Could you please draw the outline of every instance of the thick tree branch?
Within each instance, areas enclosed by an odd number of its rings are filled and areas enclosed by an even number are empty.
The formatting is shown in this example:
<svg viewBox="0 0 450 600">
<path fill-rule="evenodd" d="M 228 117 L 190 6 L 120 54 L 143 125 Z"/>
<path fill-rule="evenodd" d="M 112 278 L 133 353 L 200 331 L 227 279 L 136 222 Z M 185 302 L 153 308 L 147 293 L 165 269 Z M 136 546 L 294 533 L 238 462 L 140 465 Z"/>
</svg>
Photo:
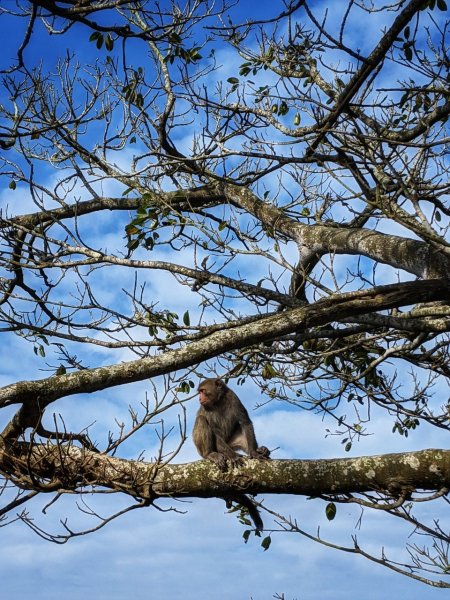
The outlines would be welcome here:
<svg viewBox="0 0 450 600">
<path fill-rule="evenodd" d="M 263 202 L 248 189 L 234 186 L 225 186 L 225 193 L 231 203 L 251 213 L 268 227 L 296 241 L 300 247 L 306 247 L 310 251 L 322 254 L 326 251 L 333 254 L 363 255 L 372 259 L 407 271 L 423 278 L 443 277 L 448 278 L 450 271 L 450 256 L 445 255 L 441 252 L 437 252 L 430 244 L 398 236 L 380 233 L 369 229 L 320 225 L 307 225 L 296 221 L 287 216 L 282 210 L 267 202 Z"/>
<path fill-rule="evenodd" d="M 450 283 L 442 280 L 427 280 L 377 287 L 370 290 L 339 295 L 320 301 L 313 305 L 289 309 L 284 312 L 261 317 L 258 321 L 241 325 L 237 322 L 235 327 L 213 333 L 204 339 L 190 343 L 184 347 L 134 361 L 90 369 L 35 381 L 22 381 L 0 389 L 0 405 L 19 404 L 38 401 L 41 409 L 60 397 L 82 392 L 93 392 L 123 384 L 140 381 L 179 369 L 187 368 L 228 351 L 246 347 L 294 332 L 301 332 L 307 328 L 324 324 L 347 317 L 422 302 L 445 300 L 450 299 Z"/>
<path fill-rule="evenodd" d="M 369 229 L 320 225 L 309 225 L 296 221 L 288 216 L 280 209 L 267 202 L 263 202 L 247 188 L 230 185 L 225 185 L 221 189 L 211 186 L 171 192 L 148 192 L 149 197 L 144 200 L 140 198 L 100 198 L 40 213 L 32 213 L 13 218 L 0 220 L 0 228 L 16 226 L 30 231 L 39 224 L 45 225 L 64 219 L 78 217 L 102 210 L 135 210 L 144 205 L 151 205 L 162 209 L 169 208 L 182 212 L 215 206 L 227 202 L 252 214 L 268 227 L 314 253 L 322 253 L 361 255 L 406 271 L 424 278 L 447 277 L 450 272 L 450 258 L 427 243 L 398 236 L 384 234 Z"/>
<path fill-rule="evenodd" d="M 102 487 L 151 500 L 160 497 L 180 498 L 185 497 L 224 497 L 236 492 L 316 496 L 330 494 L 334 495 L 378 491 L 395 496 L 418 489 L 437 490 L 450 487 L 450 450 L 431 449 L 413 452 L 351 458 L 308 460 L 280 460 L 262 461 L 247 459 L 242 467 L 233 468 L 224 474 L 210 461 L 199 461 L 187 464 L 171 464 L 163 465 L 123 459 L 96 453 L 70 445 L 50 444 L 45 445 L 20 443 L 0 452 L 0 469 L 9 476 L 22 479 L 22 485 L 26 490 L 28 473 L 34 474 L 29 486 L 32 490 L 37 478 L 52 491 L 57 491 L 58 487 L 68 490 L 79 489 L 89 485 Z"/>
<path fill-rule="evenodd" d="M 308 156 L 314 152 L 318 147 L 327 133 L 333 126 L 348 106 L 349 102 L 362 87 L 364 83 L 377 67 L 382 63 L 393 44 L 400 33 L 408 24 L 416 13 L 422 9 L 427 0 L 412 0 L 402 11 L 396 18 L 390 28 L 382 37 L 375 48 L 367 58 L 362 66 L 358 69 L 337 99 L 336 103 L 332 110 L 322 124 L 320 132 L 311 144 L 307 151 Z"/>
<path fill-rule="evenodd" d="M 201 187 L 194 189 L 178 190 L 170 192 L 143 190 L 148 196 L 144 199 L 140 196 L 136 198 L 115 197 L 100 197 L 55 209 L 22 215 L 11 218 L 0 218 L 0 229 L 13 226 L 19 226 L 30 230 L 38 225 L 45 225 L 57 222 L 61 220 L 75 218 L 105 210 L 123 210 L 128 211 L 135 210 L 147 204 L 154 204 L 162 208 L 167 207 L 173 209 L 194 211 L 199 208 L 205 208 L 224 202 L 223 194 L 218 192 L 212 187 Z"/>
</svg>

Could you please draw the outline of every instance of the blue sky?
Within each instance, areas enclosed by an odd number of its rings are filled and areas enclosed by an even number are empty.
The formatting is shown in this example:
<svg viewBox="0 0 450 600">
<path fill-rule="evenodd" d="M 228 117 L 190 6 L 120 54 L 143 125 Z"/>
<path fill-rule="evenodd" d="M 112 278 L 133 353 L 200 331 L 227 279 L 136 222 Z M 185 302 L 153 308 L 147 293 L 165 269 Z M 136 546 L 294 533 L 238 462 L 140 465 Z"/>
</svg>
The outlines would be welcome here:
<svg viewBox="0 0 450 600">
<path fill-rule="evenodd" d="M 40 538 L 23 524 L 16 523 L 1 529 L 0 562 L 1 588 L 5 597 L 51 600 L 64 596 L 66 600 L 88 597 L 111 600 L 129 598 L 137 600 L 155 598 L 196 600 L 202 598 L 263 600 L 284 592 L 286 600 L 342 600 L 362 594 L 368 600 L 401 596 L 414 600 L 434 600 L 446 593 L 420 584 L 391 572 L 360 557 L 329 550 L 293 534 L 272 533 L 272 547 L 265 553 L 253 536 L 246 545 L 242 539 L 243 528 L 234 516 L 226 514 L 223 500 L 193 500 L 189 502 L 160 503 L 162 509 L 173 507 L 181 512 L 144 509 L 131 512 L 94 534 L 74 539 L 63 545 L 52 544 Z M 253 410 L 262 397 L 248 384 L 238 390 L 250 411 L 260 443 L 277 448 L 274 458 L 320 458 L 352 456 L 448 446 L 448 433 L 433 430 L 423 425 L 406 440 L 391 433 L 392 421 L 374 409 L 369 430 L 374 434 L 363 439 L 346 454 L 339 437 L 327 436 L 327 427 L 333 429 L 333 423 L 278 403 Z M 274 496 L 265 498 L 267 506 L 280 513 L 293 515 L 304 529 L 315 535 L 319 524 L 324 537 L 349 546 L 354 534 L 377 554 L 383 545 L 389 555 L 401 557 L 411 529 L 385 515 L 366 513 L 358 529 L 359 510 L 345 505 L 339 506 L 336 520 L 329 524 L 325 517 L 325 503 L 296 497 Z M 55 412 L 62 414 L 69 429 L 77 430 L 94 422 L 90 430 L 94 439 L 115 427 L 115 419 L 126 419 L 130 397 L 138 404 L 150 387 L 144 382 L 101 392 L 95 396 L 81 395 L 66 399 L 54 406 Z M 45 362 L 34 354 L 32 346 L 20 338 L 4 335 L 0 349 L 0 386 L 22 379 L 40 378 L 48 374 Z M 48 39 L 39 29 L 24 57 L 54 63 L 55 56 L 69 46 L 80 60 L 91 60 L 98 56 L 84 29 L 75 27 L 67 36 Z M 74 526 L 87 520 L 77 510 L 72 498 L 64 498 L 42 514 L 47 498 L 41 496 L 31 505 L 36 525 L 55 531 L 60 528 L 59 520 L 66 515 Z M 172 309 L 182 314 L 187 307 L 194 312 L 197 307 L 184 297 L 178 297 L 171 278 L 162 275 L 148 283 L 156 299 L 170 297 Z M 34 209 L 27 191 L 20 185 L 12 196 L 6 178 L 0 180 L 0 207 L 20 214 Z M 157 451 L 157 426 L 149 426 L 125 446 L 124 452 L 133 458 L 143 451 L 149 461 Z M 86 232 L 90 239 L 102 238 L 104 245 L 123 234 L 122 224 L 115 216 L 110 221 L 90 222 Z M 20 32 L 0 17 L 4 62 L 13 57 Z M 86 497 L 86 502 L 103 516 L 128 502 L 123 497 Z M 372 48 L 373 40 L 364 27 L 348 28 L 347 43 L 366 51 Z M 96 347 L 86 358 L 94 364 L 105 364 L 131 358 L 128 352 L 118 355 Z M 109 299 L 114 292 L 113 270 L 99 274 L 100 293 Z M 429 517 L 438 516 L 448 525 L 448 513 L 440 502 L 422 508 Z M 197 460 L 197 454 L 190 437 L 176 460 L 182 462 Z M 243 16 L 254 15 L 255 3 L 243 0 L 236 9 Z M 187 430 L 191 430 L 197 404 L 194 397 L 187 405 Z M 177 423 L 178 412 L 174 410 L 165 415 L 166 427 Z M 258 11 L 271 12 L 274 2 L 258 2 Z M 279 529 L 267 514 L 264 519 L 267 530 Z M 176 430 L 169 440 L 169 450 L 177 446 Z M 221 58 L 229 71 L 228 54 L 224 49 Z M 314 7 L 328 5 L 332 9 L 339 3 L 319 2 Z M 41 173 L 43 179 L 54 177 L 49 171 Z M 6 422 L 5 415 L 0 415 L 0 426 Z M 119 187 L 106 191 L 119 194 Z"/>
</svg>

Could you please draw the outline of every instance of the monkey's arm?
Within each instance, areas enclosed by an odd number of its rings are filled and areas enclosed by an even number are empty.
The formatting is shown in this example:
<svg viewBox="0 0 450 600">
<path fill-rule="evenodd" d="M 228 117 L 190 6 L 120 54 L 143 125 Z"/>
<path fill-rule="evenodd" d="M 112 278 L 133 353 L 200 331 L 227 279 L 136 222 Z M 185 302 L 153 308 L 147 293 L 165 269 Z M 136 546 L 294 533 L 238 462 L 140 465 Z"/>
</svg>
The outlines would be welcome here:
<svg viewBox="0 0 450 600">
<path fill-rule="evenodd" d="M 193 439 L 199 453 L 204 458 L 210 460 L 216 464 L 222 470 L 226 470 L 228 460 L 234 466 L 242 462 L 242 457 L 233 450 L 226 442 L 217 428 L 212 427 L 204 415 L 198 414 L 194 425 L 193 434 Z"/>
<path fill-rule="evenodd" d="M 242 464 L 243 460 L 242 456 L 235 451 L 232 446 L 225 441 L 220 432 L 213 432 L 215 436 L 216 446 L 217 452 L 229 462 L 234 466 L 238 466 Z"/>
</svg>

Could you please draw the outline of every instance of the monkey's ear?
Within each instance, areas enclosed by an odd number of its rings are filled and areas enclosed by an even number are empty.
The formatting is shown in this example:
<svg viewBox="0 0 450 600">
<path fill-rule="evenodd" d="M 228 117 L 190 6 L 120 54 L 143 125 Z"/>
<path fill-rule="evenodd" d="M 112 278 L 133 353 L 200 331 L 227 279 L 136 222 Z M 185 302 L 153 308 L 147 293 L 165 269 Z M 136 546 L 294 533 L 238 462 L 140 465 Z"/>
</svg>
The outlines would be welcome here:
<svg viewBox="0 0 450 600">
<path fill-rule="evenodd" d="M 214 383 L 217 388 L 225 389 L 226 388 L 226 384 L 224 383 L 222 379 L 218 378 L 216 378 Z"/>
</svg>

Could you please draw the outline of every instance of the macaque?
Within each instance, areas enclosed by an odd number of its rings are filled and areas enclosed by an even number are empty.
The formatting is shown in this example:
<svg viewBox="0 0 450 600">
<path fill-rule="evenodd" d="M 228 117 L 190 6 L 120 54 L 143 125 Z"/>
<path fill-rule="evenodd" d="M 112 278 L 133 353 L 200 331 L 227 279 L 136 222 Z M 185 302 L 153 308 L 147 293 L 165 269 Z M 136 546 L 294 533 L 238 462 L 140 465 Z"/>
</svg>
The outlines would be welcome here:
<svg viewBox="0 0 450 600">
<path fill-rule="evenodd" d="M 243 456 L 236 451 L 239 450 L 244 451 L 250 458 L 263 459 L 269 459 L 270 451 L 264 446 L 258 447 L 252 422 L 249 417 L 248 413 L 236 394 L 220 379 L 214 378 L 202 381 L 198 387 L 200 407 L 197 413 L 193 431 L 193 439 L 199 453 L 202 457 L 215 463 L 221 470 L 225 470 L 228 465 L 237 466 L 243 462 Z M 231 499 L 246 507 L 258 531 L 263 530 L 263 523 L 256 508 L 249 498 L 242 494 L 237 494 Z"/>
<path fill-rule="evenodd" d="M 265 446 L 258 448 L 253 426 L 247 411 L 235 393 L 220 379 L 205 379 L 198 387 L 200 404 L 193 430 L 193 439 L 199 453 L 203 458 L 211 460 L 222 470 L 226 469 L 228 462 L 233 466 L 241 464 L 244 457 L 235 451 L 241 450 L 247 453 L 250 458 L 263 459 L 268 459 L 271 453 Z"/>
</svg>

